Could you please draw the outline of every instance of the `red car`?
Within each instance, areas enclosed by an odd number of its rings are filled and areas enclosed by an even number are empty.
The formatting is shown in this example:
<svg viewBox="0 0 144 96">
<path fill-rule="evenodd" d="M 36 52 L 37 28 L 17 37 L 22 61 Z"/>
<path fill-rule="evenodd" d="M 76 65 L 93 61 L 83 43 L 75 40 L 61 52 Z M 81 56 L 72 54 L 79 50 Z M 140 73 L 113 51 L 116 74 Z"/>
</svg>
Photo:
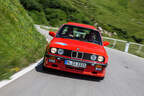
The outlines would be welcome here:
<svg viewBox="0 0 144 96">
<path fill-rule="evenodd" d="M 43 69 L 49 68 L 58 70 L 70 72 L 80 74 L 93 76 L 98 77 L 102 80 L 102 78 L 103 80 L 105 75 L 107 64 L 108 66 L 108 58 L 107 53 L 104 47 L 105 46 L 109 45 L 109 42 L 105 41 L 103 43 L 100 32 L 93 26 L 82 24 L 70 22 L 69 23 L 63 24 L 57 32 L 58 33 L 53 32 L 49 32 L 49 35 L 53 37 L 53 38 L 49 44 L 47 45 L 45 54 L 44 59 L 43 65 Z"/>
</svg>

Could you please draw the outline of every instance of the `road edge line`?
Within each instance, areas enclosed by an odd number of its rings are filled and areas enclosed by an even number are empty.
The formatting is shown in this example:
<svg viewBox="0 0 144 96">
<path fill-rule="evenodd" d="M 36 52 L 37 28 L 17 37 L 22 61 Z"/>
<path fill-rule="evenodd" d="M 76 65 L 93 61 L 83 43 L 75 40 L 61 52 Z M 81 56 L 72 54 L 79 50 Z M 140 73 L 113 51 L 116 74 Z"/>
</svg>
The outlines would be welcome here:
<svg viewBox="0 0 144 96">
<path fill-rule="evenodd" d="M 4 80 L 0 81 L 0 88 L 1 88 L 7 85 L 15 80 L 19 78 L 25 74 L 29 72 L 35 68 L 41 61 L 43 58 L 41 58 L 41 59 L 37 61 L 37 62 L 32 64 L 27 67 L 16 73 L 10 77 L 10 80 Z"/>
</svg>

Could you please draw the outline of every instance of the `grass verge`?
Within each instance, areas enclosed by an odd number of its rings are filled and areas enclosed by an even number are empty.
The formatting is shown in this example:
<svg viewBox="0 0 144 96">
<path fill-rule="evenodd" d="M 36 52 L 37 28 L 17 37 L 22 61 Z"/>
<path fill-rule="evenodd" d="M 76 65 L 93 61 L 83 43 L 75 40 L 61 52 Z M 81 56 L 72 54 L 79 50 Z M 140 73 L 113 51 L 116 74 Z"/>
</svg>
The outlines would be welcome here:
<svg viewBox="0 0 144 96">
<path fill-rule="evenodd" d="M 6 1 L 0 0 L 0 42 L 0 80 L 7 79 L 13 74 L 18 71 L 27 66 L 33 62 L 34 62 L 43 56 L 44 51 L 46 42 L 45 38 L 38 32 L 35 30 L 33 20 L 29 17 L 27 13 L 24 9 L 20 4 L 19 0 L 4 0 Z"/>
<path fill-rule="evenodd" d="M 140 45 L 132 44 L 130 44 L 129 48 L 128 53 L 139 56 L 144 58 L 144 47 L 143 45 L 140 49 Z M 125 49 L 125 47 L 126 43 L 124 42 L 116 41 L 115 47 L 113 44 L 114 44 L 114 40 L 104 39 L 102 40 L 110 42 L 110 45 L 107 47 L 112 48 L 122 51 L 126 50 Z"/>
</svg>

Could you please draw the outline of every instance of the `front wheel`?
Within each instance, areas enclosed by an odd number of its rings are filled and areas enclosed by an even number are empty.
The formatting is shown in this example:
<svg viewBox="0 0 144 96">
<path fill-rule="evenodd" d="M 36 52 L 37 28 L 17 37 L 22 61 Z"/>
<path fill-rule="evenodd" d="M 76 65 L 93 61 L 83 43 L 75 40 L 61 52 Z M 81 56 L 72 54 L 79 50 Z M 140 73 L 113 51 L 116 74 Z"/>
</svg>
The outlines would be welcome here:
<svg viewBox="0 0 144 96">
<path fill-rule="evenodd" d="M 42 70 L 45 71 L 48 69 L 44 66 L 45 60 L 46 59 L 43 59 L 42 64 Z"/>
<path fill-rule="evenodd" d="M 104 80 L 105 77 L 98 77 L 99 80 Z"/>
</svg>

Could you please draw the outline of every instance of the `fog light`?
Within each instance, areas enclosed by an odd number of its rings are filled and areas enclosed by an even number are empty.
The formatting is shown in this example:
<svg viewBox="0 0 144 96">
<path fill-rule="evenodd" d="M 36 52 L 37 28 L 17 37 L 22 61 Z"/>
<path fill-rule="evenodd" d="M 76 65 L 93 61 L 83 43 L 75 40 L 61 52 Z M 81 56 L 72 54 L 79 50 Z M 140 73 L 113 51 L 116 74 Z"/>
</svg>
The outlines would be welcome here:
<svg viewBox="0 0 144 96">
<path fill-rule="evenodd" d="M 101 71 L 102 70 L 102 66 L 100 65 L 96 65 L 95 70 L 97 71 Z"/>
<path fill-rule="evenodd" d="M 97 71 L 101 71 L 103 69 L 101 68 L 96 68 L 95 70 Z"/>
</svg>

